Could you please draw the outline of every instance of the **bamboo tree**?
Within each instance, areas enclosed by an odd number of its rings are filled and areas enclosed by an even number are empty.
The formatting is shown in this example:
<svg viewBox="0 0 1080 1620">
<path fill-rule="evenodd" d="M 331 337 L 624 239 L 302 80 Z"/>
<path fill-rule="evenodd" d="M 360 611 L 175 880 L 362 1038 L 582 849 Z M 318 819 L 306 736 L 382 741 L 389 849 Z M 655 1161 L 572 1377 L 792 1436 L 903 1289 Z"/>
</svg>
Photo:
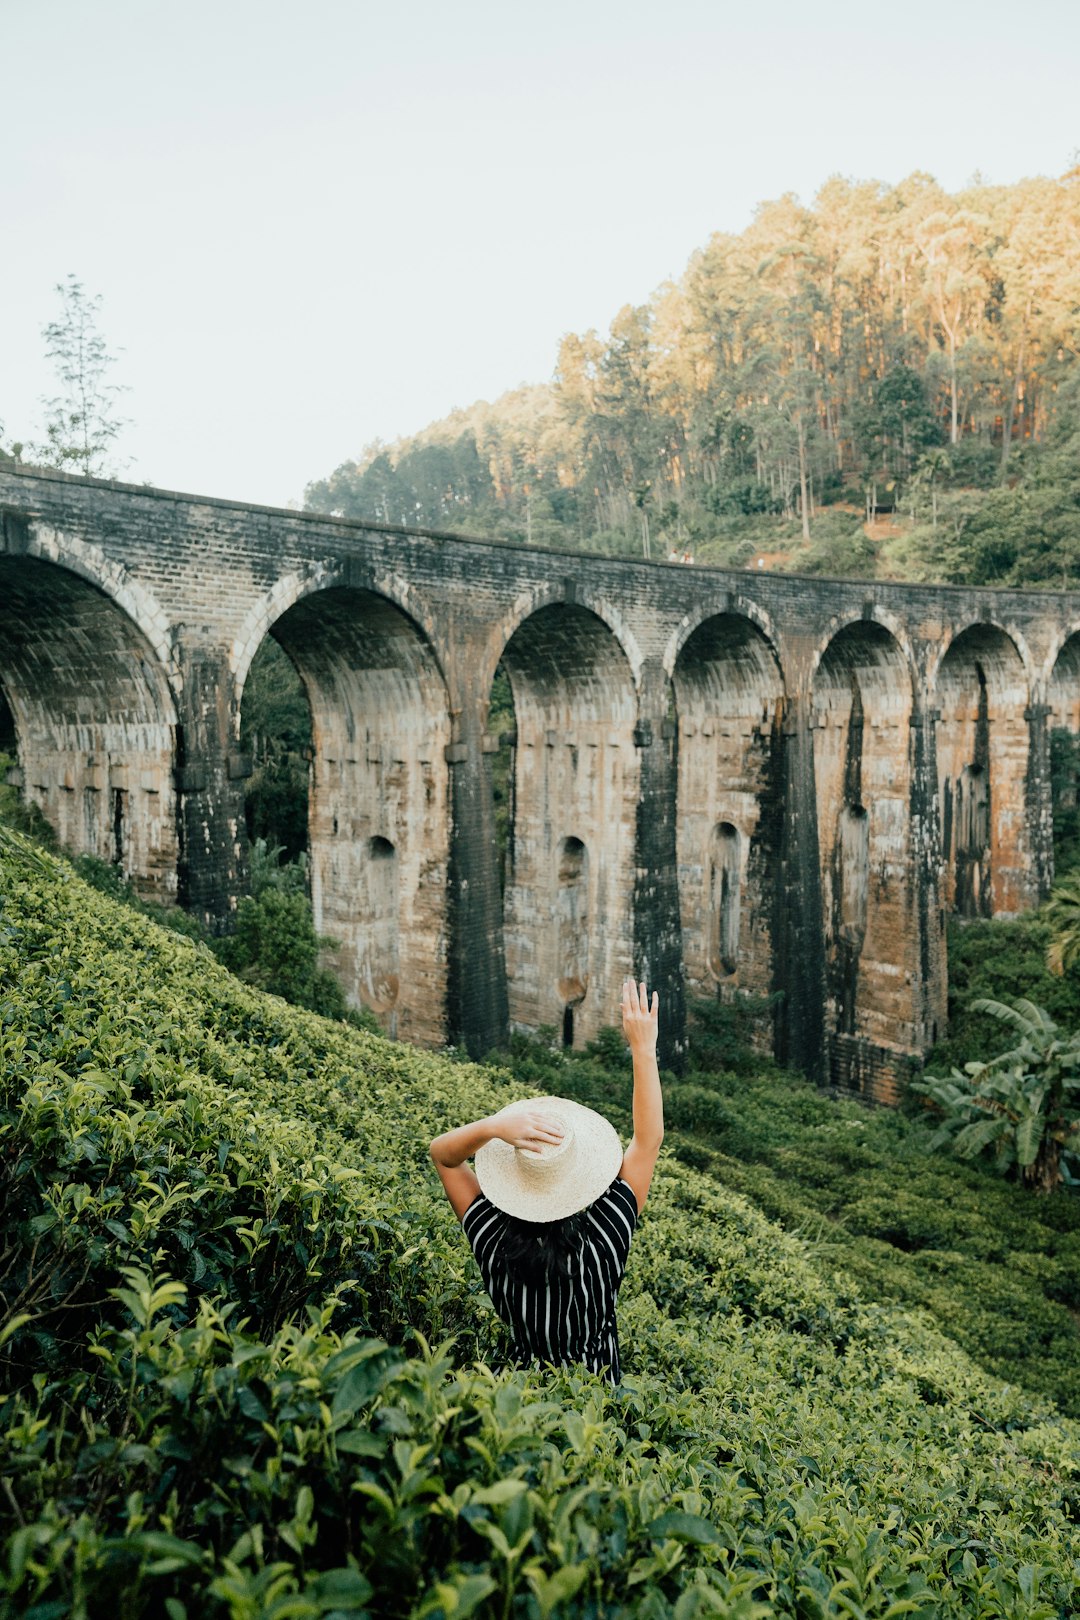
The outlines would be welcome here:
<svg viewBox="0 0 1080 1620">
<path fill-rule="evenodd" d="M 105 379 L 115 362 L 98 327 L 101 295 L 89 296 L 76 276 L 70 275 L 55 288 L 61 299 L 61 314 L 43 328 L 47 356 L 54 366 L 63 392 L 46 402 L 46 443 L 35 448 L 35 459 L 58 468 L 72 467 L 85 476 L 105 473 L 107 454 L 126 422 L 114 414 L 117 398 L 126 389 Z"/>
</svg>

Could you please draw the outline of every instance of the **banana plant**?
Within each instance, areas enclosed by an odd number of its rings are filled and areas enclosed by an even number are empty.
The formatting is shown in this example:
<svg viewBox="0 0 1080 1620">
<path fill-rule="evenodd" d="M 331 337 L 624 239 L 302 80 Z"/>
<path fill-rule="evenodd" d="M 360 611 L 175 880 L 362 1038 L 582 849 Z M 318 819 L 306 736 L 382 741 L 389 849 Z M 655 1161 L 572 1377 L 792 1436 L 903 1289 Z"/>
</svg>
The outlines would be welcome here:
<svg viewBox="0 0 1080 1620">
<path fill-rule="evenodd" d="M 1045 1009 L 1024 998 L 1011 1005 L 983 997 L 972 1005 L 1012 1028 L 1018 1038 L 1010 1048 L 987 1062 L 969 1062 L 946 1077 L 928 1076 L 912 1085 L 943 1116 L 930 1144 L 933 1149 L 951 1141 L 953 1151 L 966 1159 L 992 1150 L 997 1167 L 1006 1172 L 1017 1171 L 1023 1185 L 1047 1194 L 1063 1184 L 1077 1183 L 1070 1160 L 1080 1153 L 1080 1032 L 1064 1032 Z"/>
</svg>

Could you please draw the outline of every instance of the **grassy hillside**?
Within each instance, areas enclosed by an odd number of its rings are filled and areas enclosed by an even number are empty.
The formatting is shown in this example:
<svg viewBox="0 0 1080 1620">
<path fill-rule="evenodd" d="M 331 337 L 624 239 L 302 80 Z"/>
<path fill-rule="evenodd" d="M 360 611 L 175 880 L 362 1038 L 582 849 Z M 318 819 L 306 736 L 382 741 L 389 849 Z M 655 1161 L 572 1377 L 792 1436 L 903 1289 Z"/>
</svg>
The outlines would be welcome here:
<svg viewBox="0 0 1080 1620">
<path fill-rule="evenodd" d="M 946 1151 L 929 1152 L 930 1126 L 895 1109 L 872 1109 L 852 1098 L 833 1098 L 802 1076 L 780 1070 L 756 1053 L 716 1072 L 694 1072 L 667 1090 L 666 1109 L 668 1147 L 681 1162 L 706 1171 L 806 1242 L 806 1256 L 825 1278 L 838 1269 L 869 1298 L 920 1307 L 988 1371 L 1053 1398 L 1064 1411 L 1080 1419 L 1080 1198 L 1067 1189 L 1040 1198 L 1003 1179 L 990 1164 L 963 1162 Z M 516 1067 L 531 1084 L 605 1109 L 626 1133 L 630 1130 L 631 1076 L 624 1043 L 601 1041 L 592 1055 L 568 1054 L 518 1039 Z"/>
<path fill-rule="evenodd" d="M 616 1394 L 586 1374 L 494 1373 L 504 1341 L 425 1156 L 426 1139 L 449 1121 L 499 1106 L 521 1088 L 512 1076 L 397 1047 L 243 987 L 200 948 L 87 889 L 58 862 L 7 849 L 0 874 L 3 1292 L 0 1612 L 34 1616 L 196 1617 L 553 1615 L 1066 1616 L 1080 1604 L 1080 1428 L 1046 1401 L 988 1377 L 928 1319 L 863 1298 L 843 1274 L 821 1275 L 804 1245 L 719 1181 L 668 1157 L 633 1247 L 620 1314 L 627 1378 Z"/>
</svg>

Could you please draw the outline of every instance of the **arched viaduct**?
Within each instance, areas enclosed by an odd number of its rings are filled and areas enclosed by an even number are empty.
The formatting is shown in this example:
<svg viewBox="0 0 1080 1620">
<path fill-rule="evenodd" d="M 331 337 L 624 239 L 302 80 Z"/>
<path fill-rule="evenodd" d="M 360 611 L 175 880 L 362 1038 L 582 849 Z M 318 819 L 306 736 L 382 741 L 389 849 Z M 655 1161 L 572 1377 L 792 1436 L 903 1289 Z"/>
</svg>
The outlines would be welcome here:
<svg viewBox="0 0 1080 1620">
<path fill-rule="evenodd" d="M 296 665 L 311 703 L 314 737 L 309 822 L 316 927 L 340 942 L 334 964 L 352 1001 L 372 1007 L 390 1031 L 426 1043 L 458 1040 L 479 1056 L 505 1038 L 509 1026 L 557 1025 L 578 1045 L 616 1017 L 622 975 L 635 969 L 666 991 L 665 1061 L 679 1063 L 685 996 L 776 991 L 775 1050 L 817 1077 L 889 1101 L 944 1025 L 946 915 L 1015 915 L 1045 895 L 1052 878 L 1049 730 L 1080 727 L 1080 595 L 825 580 L 563 554 L 12 468 L 0 468 L 0 723 L 19 750 L 16 778 L 70 847 L 118 861 L 146 894 L 180 899 L 222 929 L 243 887 L 246 857 L 239 720 L 246 676 L 263 638 L 272 634 Z M 487 718 L 493 678 L 501 663 L 514 691 L 513 827 L 504 894 L 498 873 Z"/>
</svg>

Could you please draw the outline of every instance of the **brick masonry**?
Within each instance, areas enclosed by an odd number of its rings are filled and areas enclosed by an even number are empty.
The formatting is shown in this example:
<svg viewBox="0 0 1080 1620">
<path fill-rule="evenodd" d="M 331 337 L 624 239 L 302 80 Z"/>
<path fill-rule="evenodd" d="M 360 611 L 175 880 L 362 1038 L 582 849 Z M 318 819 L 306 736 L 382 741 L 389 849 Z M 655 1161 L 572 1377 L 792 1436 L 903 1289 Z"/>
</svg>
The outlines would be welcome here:
<svg viewBox="0 0 1080 1620">
<path fill-rule="evenodd" d="M 317 926 L 341 943 L 331 958 L 353 1003 L 370 1006 L 391 1033 L 434 1044 L 450 1038 L 480 1055 L 503 1040 L 510 1025 L 553 1025 L 578 1045 L 616 1017 L 620 979 L 634 965 L 664 992 L 663 1060 L 678 1068 L 683 1048 L 683 996 L 775 992 L 775 1050 L 820 1079 L 890 1102 L 945 1022 L 945 914 L 1012 915 L 1034 904 L 1053 880 L 1048 734 L 1054 725 L 1080 729 L 1080 594 L 914 586 L 751 573 L 535 550 L 8 467 L 0 469 L 0 679 L 16 725 L 22 786 L 71 845 L 119 862 L 146 893 L 178 897 L 215 927 L 226 929 L 246 878 L 239 715 L 250 661 L 270 632 L 285 646 L 306 684 L 316 740 L 309 819 Z M 515 696 L 512 854 L 503 904 L 497 865 L 486 720 L 492 680 L 503 661 Z"/>
</svg>

